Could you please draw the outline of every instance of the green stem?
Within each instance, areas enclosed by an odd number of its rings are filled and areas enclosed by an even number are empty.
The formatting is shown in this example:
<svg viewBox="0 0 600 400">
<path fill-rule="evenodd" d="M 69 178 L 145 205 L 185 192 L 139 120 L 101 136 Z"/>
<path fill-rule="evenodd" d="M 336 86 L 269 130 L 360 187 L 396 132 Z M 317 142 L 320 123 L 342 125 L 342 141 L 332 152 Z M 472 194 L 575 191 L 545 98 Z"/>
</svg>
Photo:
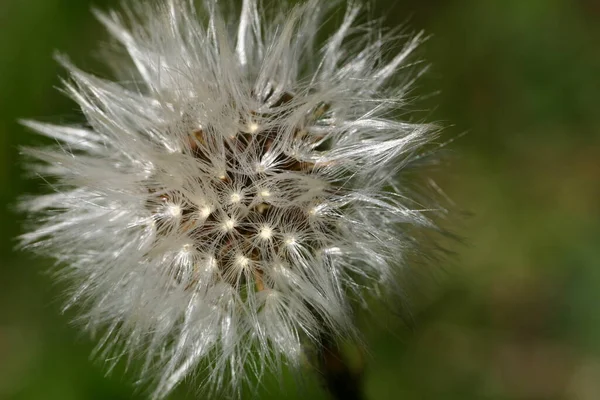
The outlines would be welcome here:
<svg viewBox="0 0 600 400">
<path fill-rule="evenodd" d="M 321 349 L 319 357 L 320 371 L 332 399 L 337 400 L 365 400 L 362 385 L 363 381 L 362 376 L 362 371 L 358 371 L 350 367 L 346 358 L 336 342 L 329 337 L 324 335 L 321 339 Z"/>
</svg>

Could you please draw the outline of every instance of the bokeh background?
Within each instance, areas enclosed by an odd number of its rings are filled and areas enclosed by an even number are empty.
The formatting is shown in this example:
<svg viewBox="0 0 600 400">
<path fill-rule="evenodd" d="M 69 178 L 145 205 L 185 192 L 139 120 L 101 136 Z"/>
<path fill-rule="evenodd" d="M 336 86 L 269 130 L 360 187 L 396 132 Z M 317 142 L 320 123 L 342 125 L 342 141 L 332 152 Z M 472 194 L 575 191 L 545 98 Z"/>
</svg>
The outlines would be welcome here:
<svg viewBox="0 0 600 400">
<path fill-rule="evenodd" d="M 450 224 L 465 241 L 448 244 L 455 254 L 431 268 L 413 301 L 409 324 L 380 310 L 365 332 L 370 345 L 364 386 L 369 400 L 404 399 L 557 399 L 600 400 L 600 53 L 600 0 L 398 0 L 391 2 L 380 0 L 372 10 L 374 15 L 384 15 L 387 27 L 405 23 L 410 31 L 425 30 L 432 38 L 422 46 L 420 56 L 433 65 L 418 87 L 419 105 L 430 119 L 446 125 L 445 139 L 457 139 L 446 147 L 453 161 L 432 172 L 457 207 Z M 64 73 L 51 58 L 55 49 L 66 52 L 83 68 L 99 71 L 98 62 L 91 56 L 98 48 L 96 41 L 108 37 L 90 15 L 91 0 L 0 0 L 0 338 L 0 399 L 28 400 L 143 399 L 143 393 L 132 387 L 133 376 L 117 371 L 107 378 L 101 364 L 88 361 L 94 343 L 69 323 L 72 316 L 60 314 L 61 290 L 46 272 L 52 263 L 13 251 L 22 218 L 12 211 L 16 195 L 40 190 L 40 181 L 24 180 L 17 147 L 39 141 L 15 122 L 20 117 L 59 121 L 77 118 L 75 106 L 55 89 Z M 326 398 L 316 381 L 310 379 L 299 393 L 287 379 L 283 396 L 273 381 L 256 394 L 262 399 Z M 172 399 L 194 398 L 184 386 Z M 93 4 L 104 9 L 117 3 L 113 1 L 94 0 Z"/>
</svg>

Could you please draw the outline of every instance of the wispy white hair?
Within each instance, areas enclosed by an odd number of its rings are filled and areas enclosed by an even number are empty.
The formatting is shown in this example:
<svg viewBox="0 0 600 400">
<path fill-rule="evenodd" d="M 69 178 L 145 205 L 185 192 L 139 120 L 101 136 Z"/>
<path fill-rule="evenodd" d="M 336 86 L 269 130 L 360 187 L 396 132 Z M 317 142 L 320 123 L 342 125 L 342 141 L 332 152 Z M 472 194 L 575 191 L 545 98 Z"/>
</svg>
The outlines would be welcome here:
<svg viewBox="0 0 600 400">
<path fill-rule="evenodd" d="M 396 33 L 381 34 L 373 23 L 356 24 L 362 7 L 354 2 L 348 4 L 340 25 L 320 49 L 316 41 L 327 3 L 315 0 L 283 10 L 266 9 L 256 0 L 243 0 L 239 19 L 229 20 L 215 1 L 205 1 L 199 9 L 192 0 L 169 0 L 131 5 L 124 14 L 96 12 L 97 17 L 126 51 L 132 64 L 117 64 L 118 83 L 83 72 L 63 57 L 61 61 L 71 75 L 64 89 L 79 106 L 87 122 L 79 127 L 24 121 L 29 128 L 57 141 L 58 147 L 25 149 L 34 160 L 31 167 L 52 183 L 54 193 L 25 200 L 22 206 L 36 217 L 34 229 L 22 236 L 24 246 L 58 260 L 73 287 L 67 307 L 78 306 L 84 326 L 103 335 L 98 351 L 108 360 L 142 358 L 142 378 L 154 381 L 153 399 L 165 398 L 186 376 L 205 369 L 201 386 L 238 395 L 246 377 L 301 364 L 304 345 L 318 345 L 321 334 L 344 338 L 356 334 L 352 319 L 352 303 L 397 284 L 395 276 L 412 241 L 407 233 L 414 226 L 434 226 L 398 178 L 436 133 L 432 126 L 401 121 L 414 72 L 407 60 L 422 37 L 416 34 L 395 54 L 389 54 Z"/>
</svg>

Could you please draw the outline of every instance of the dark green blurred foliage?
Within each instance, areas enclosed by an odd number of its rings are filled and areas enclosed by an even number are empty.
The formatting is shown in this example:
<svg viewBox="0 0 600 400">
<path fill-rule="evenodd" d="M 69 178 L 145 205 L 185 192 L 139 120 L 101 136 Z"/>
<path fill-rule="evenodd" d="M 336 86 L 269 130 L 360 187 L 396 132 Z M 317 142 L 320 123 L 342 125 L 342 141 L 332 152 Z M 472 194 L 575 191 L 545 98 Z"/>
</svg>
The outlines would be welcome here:
<svg viewBox="0 0 600 400">
<path fill-rule="evenodd" d="M 591 0 L 379 0 L 371 10 L 374 15 L 386 15 L 385 26 L 404 24 L 412 31 L 424 30 L 433 36 L 421 48 L 420 57 L 432 65 L 430 72 L 421 80 L 416 93 L 422 117 L 446 125 L 445 139 L 458 138 L 445 148 L 453 162 L 433 171 L 437 182 L 458 206 L 449 224 L 466 242 L 449 244 L 456 255 L 422 275 L 432 278 L 414 298 L 410 325 L 379 309 L 365 333 L 370 345 L 365 380 L 368 399 L 572 399 L 591 400 L 600 399 L 600 265 L 600 114 L 597 110 L 600 93 L 600 1 Z M 51 58 L 55 48 L 70 55 L 84 70 L 104 71 L 93 55 L 98 49 L 97 41 L 108 37 L 90 15 L 91 0 L 1 0 L 0 5 L 0 193 L 2 229 L 0 283 L 0 399 L 44 400 L 115 399 L 145 398 L 131 386 L 135 375 L 115 371 L 105 380 L 102 364 L 88 361 L 94 343 L 70 324 L 72 315 L 61 315 L 61 289 L 47 272 L 52 264 L 12 251 L 23 217 L 13 212 L 17 195 L 41 190 L 40 181 L 24 178 L 17 147 L 42 141 L 16 124 L 23 117 L 63 123 L 79 117 L 75 105 L 55 89 L 64 73 Z M 291 378 L 284 379 L 284 396 L 273 379 L 259 392 L 259 398 L 326 398 L 310 378 L 299 393 Z M 117 2 L 96 0 L 94 5 L 105 9 Z M 189 388 L 182 388 L 172 398 L 185 399 Z"/>
</svg>

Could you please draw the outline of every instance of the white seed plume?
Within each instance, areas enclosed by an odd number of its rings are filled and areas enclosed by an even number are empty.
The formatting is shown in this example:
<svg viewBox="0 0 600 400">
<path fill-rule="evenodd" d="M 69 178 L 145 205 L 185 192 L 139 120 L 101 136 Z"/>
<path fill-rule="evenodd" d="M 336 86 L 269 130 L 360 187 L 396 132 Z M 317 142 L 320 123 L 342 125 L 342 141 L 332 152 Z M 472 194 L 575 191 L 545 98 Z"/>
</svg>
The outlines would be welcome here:
<svg viewBox="0 0 600 400">
<path fill-rule="evenodd" d="M 386 55 L 393 34 L 380 34 L 371 24 L 356 25 L 361 7 L 349 4 L 340 26 L 319 50 L 315 40 L 326 6 L 317 1 L 285 10 L 263 10 L 256 0 L 243 0 L 239 20 L 225 19 L 214 2 L 206 0 L 200 13 L 192 0 L 167 0 L 157 3 L 133 6 L 125 15 L 97 13 L 99 19 L 122 46 L 133 63 L 116 67 L 121 82 L 112 82 L 86 73 L 61 58 L 72 79 L 64 83 L 66 92 L 78 103 L 88 123 L 81 127 L 63 126 L 27 121 L 24 125 L 60 143 L 57 147 L 25 150 L 37 161 L 32 168 L 52 183 L 55 193 L 26 200 L 22 206 L 35 216 L 35 228 L 21 237 L 25 247 L 58 260 L 73 286 L 69 305 L 83 309 L 82 319 L 89 330 L 105 334 L 99 348 L 108 360 L 122 355 L 143 360 L 142 378 L 154 379 L 153 399 L 165 398 L 185 377 L 205 368 L 205 387 L 238 393 L 249 372 L 260 377 L 265 370 L 279 370 L 282 364 L 298 367 L 306 344 L 318 345 L 320 334 L 353 335 L 352 302 L 392 285 L 409 241 L 406 232 L 410 226 L 432 224 L 410 200 L 397 177 L 414 160 L 419 148 L 436 134 L 430 126 L 390 119 L 402 109 L 410 81 L 398 76 L 420 39 L 418 34 L 398 54 Z"/>
</svg>

